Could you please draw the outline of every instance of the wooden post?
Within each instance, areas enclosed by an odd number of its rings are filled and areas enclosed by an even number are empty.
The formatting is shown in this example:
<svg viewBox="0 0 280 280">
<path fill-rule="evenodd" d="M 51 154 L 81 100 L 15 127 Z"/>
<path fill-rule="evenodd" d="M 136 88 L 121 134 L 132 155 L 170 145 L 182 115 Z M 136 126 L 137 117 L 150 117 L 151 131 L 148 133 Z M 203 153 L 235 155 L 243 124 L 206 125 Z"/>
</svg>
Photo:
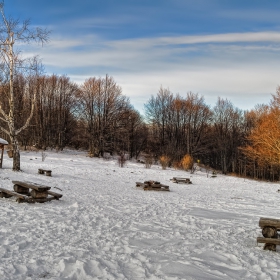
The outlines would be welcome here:
<svg viewBox="0 0 280 280">
<path fill-rule="evenodd" d="M 0 144 L 1 152 L 0 164 L 0 168 L 2 168 L 3 159 L 4 145 Z"/>
</svg>

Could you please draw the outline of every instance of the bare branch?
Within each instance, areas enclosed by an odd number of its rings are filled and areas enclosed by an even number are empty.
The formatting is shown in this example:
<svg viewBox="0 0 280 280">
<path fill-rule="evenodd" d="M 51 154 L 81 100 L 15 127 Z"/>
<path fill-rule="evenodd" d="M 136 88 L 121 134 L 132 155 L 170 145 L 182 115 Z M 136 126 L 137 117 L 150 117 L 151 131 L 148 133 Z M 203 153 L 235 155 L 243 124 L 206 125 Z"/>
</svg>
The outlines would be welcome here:
<svg viewBox="0 0 280 280">
<path fill-rule="evenodd" d="M 7 134 L 9 137 L 10 135 L 9 131 L 0 126 L 0 130 Z"/>
<path fill-rule="evenodd" d="M 7 122 L 9 118 L 7 114 L 6 114 L 2 108 L 1 104 L 0 106 L 0 112 L 3 116 L 6 122 Z"/>
<path fill-rule="evenodd" d="M 32 119 L 35 105 L 36 98 L 36 94 L 34 94 L 32 102 L 31 110 L 30 114 L 25 123 L 22 127 L 15 131 L 15 135 L 17 135 L 23 130 L 28 127 L 31 120 Z"/>
</svg>

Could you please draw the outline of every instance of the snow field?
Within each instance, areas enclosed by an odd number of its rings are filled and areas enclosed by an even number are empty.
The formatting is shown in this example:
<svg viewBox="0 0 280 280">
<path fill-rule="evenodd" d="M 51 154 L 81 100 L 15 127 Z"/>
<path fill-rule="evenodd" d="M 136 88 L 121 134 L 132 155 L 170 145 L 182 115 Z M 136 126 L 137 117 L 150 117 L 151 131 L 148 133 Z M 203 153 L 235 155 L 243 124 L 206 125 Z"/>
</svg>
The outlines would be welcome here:
<svg viewBox="0 0 280 280">
<path fill-rule="evenodd" d="M 24 172 L 15 172 L 11 171 L 12 161 L 8 157 L 4 158 L 3 168 L 0 172 L 0 187 L 12 189 L 12 180 L 26 180 L 51 186 L 53 191 L 63 193 L 61 200 L 40 204 L 17 204 L 14 198 L 0 199 L 1 216 L 0 221 L 0 279 L 35 279 L 132 279 L 276 279 L 280 279 L 280 263 L 279 252 L 262 251 L 262 244 L 256 245 L 256 237 L 262 235 L 258 223 L 260 217 L 280 218 L 278 185 L 270 183 L 219 175 L 215 178 L 207 178 L 206 174 L 200 171 L 194 174 L 172 169 L 162 170 L 158 165 L 146 170 L 142 164 L 128 162 L 124 168 L 120 168 L 116 161 L 88 158 L 84 152 L 70 151 L 59 153 L 48 151 L 46 160 L 42 163 L 40 154 L 35 152 L 21 152 L 21 167 Z M 156 180 L 170 186 L 170 192 L 145 191 L 135 187 L 135 181 Z M 191 177 L 192 185 L 173 184 L 169 179 L 176 177 Z M 52 169 L 53 178 L 37 174 L 38 168 Z M 53 188 L 58 187 L 63 191 Z"/>
</svg>

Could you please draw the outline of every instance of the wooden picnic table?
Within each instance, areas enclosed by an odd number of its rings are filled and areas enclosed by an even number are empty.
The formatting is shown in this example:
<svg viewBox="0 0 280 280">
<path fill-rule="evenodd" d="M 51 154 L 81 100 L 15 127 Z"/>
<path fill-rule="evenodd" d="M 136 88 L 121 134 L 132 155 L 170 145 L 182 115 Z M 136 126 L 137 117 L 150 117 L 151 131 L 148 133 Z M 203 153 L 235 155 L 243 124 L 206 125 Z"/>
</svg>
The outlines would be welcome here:
<svg viewBox="0 0 280 280">
<path fill-rule="evenodd" d="M 4 197 L 7 198 L 13 196 L 17 197 L 17 201 L 20 202 L 26 202 L 30 203 L 39 202 L 45 202 L 50 201 L 54 199 L 59 200 L 62 196 L 62 194 L 50 191 L 51 187 L 35 183 L 23 181 L 12 181 L 14 190 L 15 191 L 11 191 L 3 188 L 0 188 L 0 197 Z"/>
<path fill-rule="evenodd" d="M 259 221 L 259 225 L 262 230 L 262 233 L 263 237 L 257 237 L 257 243 L 265 243 L 264 248 L 264 250 L 267 250 L 276 251 L 276 245 L 280 245 L 280 239 L 278 239 L 278 231 L 280 231 L 280 219 L 268 218 L 261 217 Z"/>
<path fill-rule="evenodd" d="M 191 183 L 190 178 L 182 178 L 178 177 L 174 177 L 170 180 L 174 182 L 174 183 L 178 183 L 176 184 L 181 183 L 192 184 L 192 181 Z"/>
</svg>

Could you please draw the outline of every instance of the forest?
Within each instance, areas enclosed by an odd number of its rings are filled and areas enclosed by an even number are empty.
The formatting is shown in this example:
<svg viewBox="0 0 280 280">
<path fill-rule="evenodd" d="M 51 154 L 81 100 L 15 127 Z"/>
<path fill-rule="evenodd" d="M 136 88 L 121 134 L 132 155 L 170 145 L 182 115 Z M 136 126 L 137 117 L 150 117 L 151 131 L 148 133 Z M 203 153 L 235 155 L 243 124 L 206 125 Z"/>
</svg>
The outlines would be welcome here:
<svg viewBox="0 0 280 280">
<path fill-rule="evenodd" d="M 203 96 L 197 93 L 188 92 L 184 96 L 172 93 L 168 88 L 161 87 L 145 104 L 145 112 L 143 117 L 132 105 L 128 97 L 122 94 L 122 89 L 111 76 L 89 78 L 79 85 L 63 75 L 46 75 L 40 59 L 36 56 L 32 57 L 25 57 L 20 54 L 22 45 L 34 42 L 44 44 L 48 42 L 50 32 L 46 29 L 32 27 L 28 20 L 21 22 L 5 16 L 4 2 L 0 2 L 0 118 L 0 137 L 9 141 L 13 154 L 13 171 L 20 171 L 20 149 L 34 148 L 40 150 L 53 149 L 60 151 L 66 147 L 88 150 L 89 157 L 108 157 L 108 155 L 118 155 L 123 158 L 141 160 L 147 167 L 155 163 L 160 163 L 163 168 L 172 167 L 188 170 L 200 165 L 208 170 L 265 180 L 279 180 L 280 152 L 280 87 L 277 88 L 268 105 L 256 105 L 254 109 L 247 111 L 236 108 L 229 100 L 218 97 L 216 104 L 212 107 L 206 104 Z"/>
<path fill-rule="evenodd" d="M 89 78 L 83 84 L 79 85 L 71 81 L 68 76 L 48 75 L 25 75 L 19 72 L 13 80 L 14 108 L 15 112 L 14 125 L 16 129 L 24 126 L 32 111 L 32 117 L 27 125 L 18 136 L 18 142 L 22 149 L 33 147 L 39 150 L 51 149 L 62 150 L 66 147 L 78 149 L 87 149 L 90 157 L 106 157 L 110 155 L 126 155 L 128 159 L 143 159 L 147 164 L 160 163 L 166 166 L 184 169 L 191 169 L 194 163 L 201 165 L 210 170 L 240 176 L 272 181 L 279 180 L 280 148 L 280 87 L 277 88 L 268 105 L 256 105 L 253 110 L 247 111 L 238 109 L 228 100 L 219 97 L 213 108 L 206 104 L 203 96 L 196 93 L 189 92 L 184 96 L 174 94 L 167 88 L 160 87 L 157 94 L 150 97 L 145 104 L 145 113 L 143 117 L 134 109 L 127 97 L 122 94 L 122 89 L 111 76 Z M 0 87 L 1 105 L 1 110 L 9 112 L 9 83 L 2 82 Z M 8 128 L 6 120 L 0 117 L 0 137 L 10 141 L 5 132 Z"/>
</svg>

